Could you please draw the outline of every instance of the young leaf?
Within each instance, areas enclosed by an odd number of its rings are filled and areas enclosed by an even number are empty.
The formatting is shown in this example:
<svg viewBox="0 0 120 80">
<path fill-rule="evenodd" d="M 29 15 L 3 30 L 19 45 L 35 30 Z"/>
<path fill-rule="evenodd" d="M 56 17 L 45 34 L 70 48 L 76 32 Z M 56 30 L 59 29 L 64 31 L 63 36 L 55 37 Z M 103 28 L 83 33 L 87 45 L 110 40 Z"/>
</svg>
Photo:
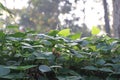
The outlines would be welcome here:
<svg viewBox="0 0 120 80">
<path fill-rule="evenodd" d="M 96 35 L 100 33 L 100 29 L 98 27 L 94 26 L 92 28 L 91 34 L 92 32 L 92 35 Z"/>
<path fill-rule="evenodd" d="M 61 30 L 58 34 L 59 35 L 65 37 L 70 35 L 70 29 L 65 29 Z"/>
<path fill-rule="evenodd" d="M 81 35 L 81 33 L 76 33 L 74 34 L 68 36 L 68 37 L 73 40 L 80 39 Z"/>
</svg>

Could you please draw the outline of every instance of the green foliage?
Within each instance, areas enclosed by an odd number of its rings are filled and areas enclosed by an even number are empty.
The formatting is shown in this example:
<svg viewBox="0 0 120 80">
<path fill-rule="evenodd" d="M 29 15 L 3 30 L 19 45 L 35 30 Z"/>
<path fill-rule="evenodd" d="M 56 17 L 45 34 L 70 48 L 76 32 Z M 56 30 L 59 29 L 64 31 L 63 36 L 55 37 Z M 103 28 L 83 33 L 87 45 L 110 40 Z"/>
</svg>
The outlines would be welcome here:
<svg viewBox="0 0 120 80">
<path fill-rule="evenodd" d="M 14 80 L 12 79 L 19 80 L 37 80 L 35 79 L 42 80 L 50 80 L 48 79 L 55 80 L 52 78 L 56 78 L 59 80 L 93 80 L 95 79 L 100 80 L 104 79 L 105 80 L 114 80 L 118 78 L 120 71 L 120 63 L 119 65 L 120 57 L 120 50 L 119 52 L 120 46 L 120 42 L 118 39 L 114 39 L 107 36 L 103 36 L 99 37 L 93 36 L 84 38 L 80 38 L 81 34 L 75 33 L 77 34 L 70 34 L 70 30 L 68 29 L 67 29 L 59 31 L 55 30 L 51 31 L 47 34 L 36 34 L 38 33 L 32 31 L 22 32 L 12 32 L 0 31 L 0 79 L 5 80 L 3 79 L 7 79 Z M 56 74 L 53 76 L 49 77 L 50 75 L 51 74 Z M 49 71 L 54 73 L 51 73 L 48 75 Z"/>
</svg>

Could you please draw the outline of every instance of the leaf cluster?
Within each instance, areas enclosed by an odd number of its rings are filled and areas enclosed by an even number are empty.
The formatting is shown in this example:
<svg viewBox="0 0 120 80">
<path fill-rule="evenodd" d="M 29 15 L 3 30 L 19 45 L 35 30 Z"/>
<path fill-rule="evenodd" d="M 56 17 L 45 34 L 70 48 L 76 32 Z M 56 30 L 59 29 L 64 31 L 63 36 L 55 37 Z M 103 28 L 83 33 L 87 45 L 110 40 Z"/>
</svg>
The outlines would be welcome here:
<svg viewBox="0 0 120 80">
<path fill-rule="evenodd" d="M 120 68 L 120 50 L 119 52 L 120 46 L 120 42 L 118 39 L 114 39 L 107 36 L 103 36 L 99 37 L 93 36 L 84 38 L 80 38 L 81 34 L 82 33 L 79 33 L 71 34 L 69 29 L 65 29 L 60 31 L 54 30 L 53 30 L 45 34 L 40 34 L 33 31 L 21 32 L 14 32 L 10 33 L 2 31 L 0 31 L 0 77 L 2 80 L 6 79 L 11 80 L 93 80 L 95 79 L 100 80 L 104 79 L 105 80 L 115 80 L 119 78 Z"/>
</svg>

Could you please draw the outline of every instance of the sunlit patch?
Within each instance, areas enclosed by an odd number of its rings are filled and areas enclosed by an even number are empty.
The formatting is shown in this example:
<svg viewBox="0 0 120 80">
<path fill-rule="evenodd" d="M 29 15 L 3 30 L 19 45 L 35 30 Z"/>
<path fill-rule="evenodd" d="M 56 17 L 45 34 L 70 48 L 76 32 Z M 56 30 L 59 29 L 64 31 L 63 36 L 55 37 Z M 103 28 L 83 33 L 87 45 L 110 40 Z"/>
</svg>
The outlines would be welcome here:
<svg viewBox="0 0 120 80">
<path fill-rule="evenodd" d="M 30 0 L 0 0 L 1 4 L 2 2 L 4 6 L 5 5 L 7 8 L 12 9 L 21 9 L 25 7 L 28 7 L 28 1 Z"/>
</svg>

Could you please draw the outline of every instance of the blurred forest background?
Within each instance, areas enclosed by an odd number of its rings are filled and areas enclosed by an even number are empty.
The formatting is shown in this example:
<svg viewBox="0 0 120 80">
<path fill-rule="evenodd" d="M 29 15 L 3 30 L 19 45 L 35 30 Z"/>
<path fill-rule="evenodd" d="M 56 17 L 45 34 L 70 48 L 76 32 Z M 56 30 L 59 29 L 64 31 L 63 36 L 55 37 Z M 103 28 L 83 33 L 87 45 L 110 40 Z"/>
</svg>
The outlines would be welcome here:
<svg viewBox="0 0 120 80">
<path fill-rule="evenodd" d="M 82 37 L 91 35 L 91 30 L 93 26 L 97 26 L 101 31 L 101 34 L 107 33 L 110 36 L 118 38 L 120 37 L 119 34 L 119 29 L 116 27 L 112 27 L 115 25 L 120 25 L 114 22 L 117 22 L 114 20 L 115 16 L 113 13 L 113 12 L 117 12 L 112 9 L 118 10 L 114 7 L 118 5 L 116 3 L 120 2 L 119 0 L 0 0 L 0 2 L 10 10 L 14 15 L 13 17 L 10 17 L 6 12 L 2 11 L 0 11 L 1 16 L 0 21 L 0 25 L 2 26 L 3 24 L 3 27 L 0 28 L 2 28 L 8 25 L 18 25 L 20 29 L 21 28 L 28 28 L 33 29 L 41 33 L 44 33 L 54 29 L 56 29 L 60 30 L 66 28 L 70 28 L 73 33 L 75 32 L 82 33 Z"/>
</svg>

